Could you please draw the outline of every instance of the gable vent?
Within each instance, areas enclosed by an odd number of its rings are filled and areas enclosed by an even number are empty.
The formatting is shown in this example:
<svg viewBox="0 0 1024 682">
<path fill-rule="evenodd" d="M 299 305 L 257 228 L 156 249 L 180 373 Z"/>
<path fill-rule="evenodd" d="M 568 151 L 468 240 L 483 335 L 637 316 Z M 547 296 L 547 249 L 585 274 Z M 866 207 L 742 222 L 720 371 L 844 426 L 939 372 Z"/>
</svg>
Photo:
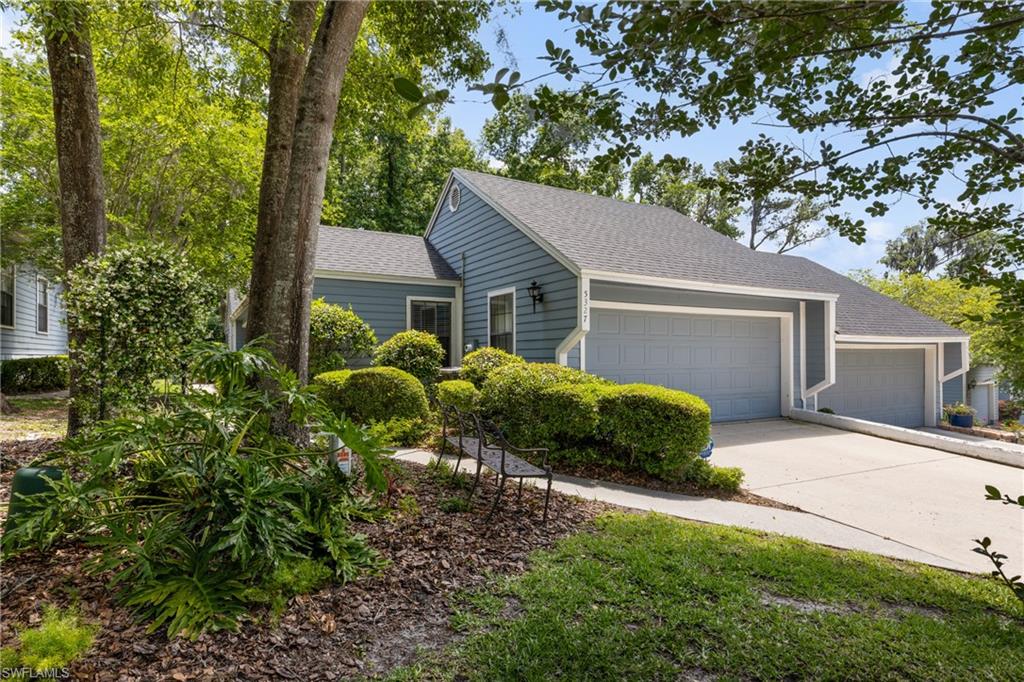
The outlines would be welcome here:
<svg viewBox="0 0 1024 682">
<path fill-rule="evenodd" d="M 448 196 L 448 205 L 451 212 L 455 212 L 459 207 L 461 199 L 461 194 L 460 187 L 456 184 L 453 183 Z"/>
</svg>

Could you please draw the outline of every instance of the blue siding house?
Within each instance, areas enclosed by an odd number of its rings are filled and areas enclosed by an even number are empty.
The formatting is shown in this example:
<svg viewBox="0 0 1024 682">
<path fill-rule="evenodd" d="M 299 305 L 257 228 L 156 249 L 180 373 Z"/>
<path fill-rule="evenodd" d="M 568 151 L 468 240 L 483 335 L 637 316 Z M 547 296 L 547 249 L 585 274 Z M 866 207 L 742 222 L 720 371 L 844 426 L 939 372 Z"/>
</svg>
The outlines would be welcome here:
<svg viewBox="0 0 1024 682">
<path fill-rule="evenodd" d="M 30 263 L 12 264 L 0 268 L 0 360 L 28 357 L 67 354 L 67 336 L 64 309 L 60 295 L 60 287 Z"/>
<path fill-rule="evenodd" d="M 839 414 L 908 427 L 935 425 L 944 403 L 963 398 L 963 377 L 968 368 L 968 339 L 962 332 L 902 305 L 805 258 L 754 251 L 670 209 L 616 200 L 459 169 L 451 172 L 422 237 L 329 227 L 320 228 L 313 296 L 351 307 L 385 340 L 398 331 L 414 327 L 436 333 L 447 348 L 450 364 L 457 367 L 464 353 L 483 346 L 498 346 L 532 361 L 567 364 L 622 382 L 647 382 L 690 391 L 707 400 L 717 421 L 787 416 L 793 408 L 828 408 Z M 235 312 L 237 341 L 244 340 L 244 305 Z"/>
</svg>

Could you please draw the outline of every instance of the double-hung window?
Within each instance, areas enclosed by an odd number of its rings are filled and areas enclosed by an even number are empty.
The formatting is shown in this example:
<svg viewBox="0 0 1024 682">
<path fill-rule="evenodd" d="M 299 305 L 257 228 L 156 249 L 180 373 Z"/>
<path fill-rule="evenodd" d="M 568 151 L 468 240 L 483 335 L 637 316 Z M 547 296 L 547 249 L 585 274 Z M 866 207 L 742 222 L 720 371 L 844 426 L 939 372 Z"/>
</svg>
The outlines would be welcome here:
<svg viewBox="0 0 1024 682">
<path fill-rule="evenodd" d="M 16 277 L 15 266 L 12 264 L 0 270 L 0 326 L 9 327 L 15 327 L 15 283 Z"/>
<path fill-rule="evenodd" d="M 451 362 L 452 320 L 452 300 L 427 300 L 410 299 L 408 302 L 409 328 L 431 333 L 437 337 L 445 351 L 444 366 L 450 366 Z"/>
<path fill-rule="evenodd" d="M 48 333 L 49 305 L 49 283 L 44 277 L 37 277 L 37 297 L 36 301 L 37 315 L 36 332 L 43 334 Z"/>
<path fill-rule="evenodd" d="M 499 348 L 510 353 L 515 353 L 515 288 L 488 293 L 488 344 L 492 347 Z"/>
</svg>

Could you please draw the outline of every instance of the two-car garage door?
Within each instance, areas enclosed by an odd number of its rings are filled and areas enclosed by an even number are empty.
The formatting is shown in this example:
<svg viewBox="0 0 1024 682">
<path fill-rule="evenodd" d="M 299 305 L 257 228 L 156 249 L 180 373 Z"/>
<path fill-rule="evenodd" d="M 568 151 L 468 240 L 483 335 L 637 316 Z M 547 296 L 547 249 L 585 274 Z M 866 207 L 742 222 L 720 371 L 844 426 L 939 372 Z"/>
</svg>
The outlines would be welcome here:
<svg viewBox="0 0 1024 682">
<path fill-rule="evenodd" d="M 713 421 L 740 420 L 780 416 L 781 355 L 780 322 L 778 317 L 751 317 L 687 314 L 648 313 L 598 309 L 594 311 L 591 330 L 586 338 L 586 365 L 588 371 L 621 383 L 639 382 L 663 385 L 697 394 L 710 403 Z"/>
</svg>

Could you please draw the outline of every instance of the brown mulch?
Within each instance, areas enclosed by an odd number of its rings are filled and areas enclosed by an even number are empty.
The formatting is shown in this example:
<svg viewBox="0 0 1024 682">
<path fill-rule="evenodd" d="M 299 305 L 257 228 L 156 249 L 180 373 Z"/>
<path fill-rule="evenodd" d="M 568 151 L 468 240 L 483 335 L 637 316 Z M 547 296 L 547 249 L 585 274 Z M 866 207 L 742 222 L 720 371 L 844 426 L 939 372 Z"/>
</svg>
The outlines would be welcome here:
<svg viewBox="0 0 1024 682">
<path fill-rule="evenodd" d="M 560 463 L 554 466 L 556 473 L 593 480 L 700 497 L 712 497 L 718 499 L 792 511 L 804 511 L 797 507 L 757 495 L 744 489 L 734 492 L 718 489 L 702 488 L 686 481 L 667 481 L 642 472 L 626 471 L 605 465 L 597 464 L 581 464 L 575 465 Z"/>
<path fill-rule="evenodd" d="M 415 496 L 416 506 L 407 502 L 387 520 L 356 527 L 391 562 L 381 573 L 293 599 L 276 625 L 266 619 L 244 624 L 239 633 L 207 633 L 194 642 L 181 638 L 170 640 L 162 633 L 150 634 L 112 599 L 104 576 L 90 576 L 80 569 L 90 552 L 80 547 L 65 548 L 46 556 L 32 554 L 5 561 L 2 567 L 0 639 L 6 645 L 18 629 L 39 621 L 43 604 L 78 605 L 87 621 L 101 625 L 90 655 L 72 665 L 72 678 L 86 680 L 222 680 L 332 679 L 376 675 L 412 661 L 419 650 L 441 647 L 457 636 L 449 624 L 449 599 L 456 591 L 483 587 L 495 576 L 525 572 L 530 552 L 587 528 L 595 515 L 613 507 L 552 493 L 550 517 L 546 526 L 540 523 L 544 491 L 527 486 L 518 506 L 509 493 L 493 523 L 483 523 L 495 487 L 490 479 L 481 483 L 470 512 L 446 513 L 439 509 L 440 501 L 466 494 L 419 465 L 402 462 L 402 495 Z M 4 450 L 2 487 L 9 488 L 11 466 L 28 452 Z"/>
</svg>

